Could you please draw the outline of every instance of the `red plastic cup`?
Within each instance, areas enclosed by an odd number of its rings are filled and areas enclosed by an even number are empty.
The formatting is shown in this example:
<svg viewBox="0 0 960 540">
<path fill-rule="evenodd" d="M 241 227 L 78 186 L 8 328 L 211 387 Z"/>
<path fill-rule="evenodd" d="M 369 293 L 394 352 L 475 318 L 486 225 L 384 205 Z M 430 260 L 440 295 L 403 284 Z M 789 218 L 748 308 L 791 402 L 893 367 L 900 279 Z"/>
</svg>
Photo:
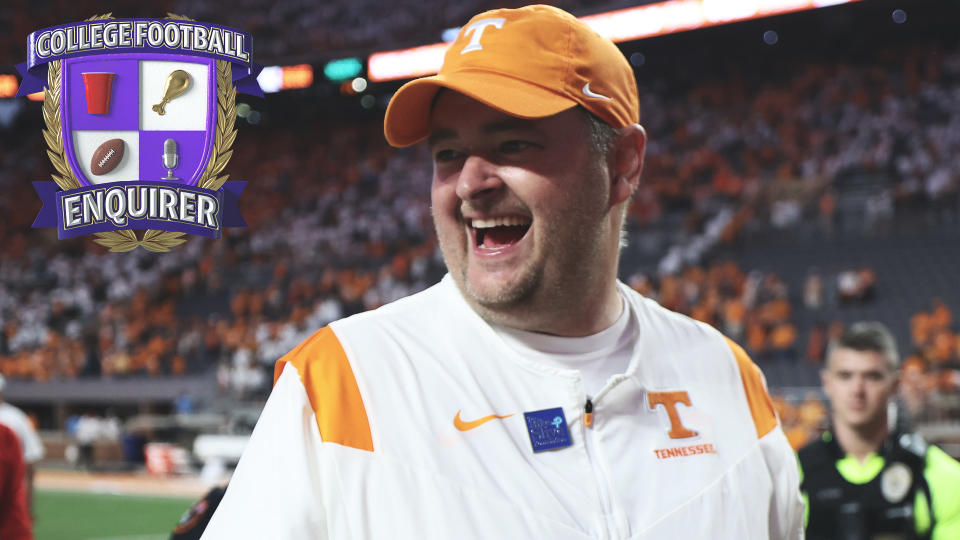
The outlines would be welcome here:
<svg viewBox="0 0 960 540">
<path fill-rule="evenodd" d="M 103 72 L 92 72 L 88 73 L 83 73 L 85 88 L 88 114 L 106 114 L 109 112 L 112 84 L 115 74 Z"/>
</svg>

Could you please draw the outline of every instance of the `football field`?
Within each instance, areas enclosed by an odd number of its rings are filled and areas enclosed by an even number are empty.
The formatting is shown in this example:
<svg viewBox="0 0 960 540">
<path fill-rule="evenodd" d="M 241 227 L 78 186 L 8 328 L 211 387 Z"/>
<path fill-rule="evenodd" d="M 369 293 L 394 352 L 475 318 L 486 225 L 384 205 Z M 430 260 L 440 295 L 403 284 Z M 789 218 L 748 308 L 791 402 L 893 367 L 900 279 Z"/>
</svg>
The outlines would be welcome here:
<svg viewBox="0 0 960 540">
<path fill-rule="evenodd" d="M 95 473 L 72 471 L 39 469 L 36 476 L 34 504 L 34 535 L 36 540 L 166 540 L 184 512 L 208 490 L 208 486 L 191 477 L 159 478 L 140 473 Z"/>
<path fill-rule="evenodd" d="M 37 540 L 166 540 L 182 514 L 195 500 L 191 498 L 177 498 L 137 495 L 38 490 L 35 496 L 35 520 L 34 535 Z"/>
</svg>

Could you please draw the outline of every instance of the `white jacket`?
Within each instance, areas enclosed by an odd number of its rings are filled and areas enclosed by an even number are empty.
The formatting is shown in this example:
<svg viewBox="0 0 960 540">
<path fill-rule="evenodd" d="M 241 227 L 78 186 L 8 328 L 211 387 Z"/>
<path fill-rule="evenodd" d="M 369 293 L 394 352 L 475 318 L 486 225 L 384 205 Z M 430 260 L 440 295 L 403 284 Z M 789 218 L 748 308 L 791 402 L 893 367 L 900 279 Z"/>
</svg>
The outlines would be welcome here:
<svg viewBox="0 0 960 540">
<path fill-rule="evenodd" d="M 448 275 L 437 286 L 381 308 L 332 323 L 282 358 L 277 364 L 275 386 L 222 502 L 205 532 L 204 539 L 250 538 L 343 539 L 649 539 L 718 539 L 803 538 L 802 509 L 795 458 L 777 422 L 761 373 L 741 349 L 711 327 L 669 311 L 618 283 L 639 324 L 639 335 L 627 373 L 613 378 L 593 400 L 592 426 L 587 428 L 584 411 L 586 400 L 579 372 L 544 366 L 520 355 L 469 307 Z M 572 445 L 534 453 L 524 413 L 557 407 L 563 409 Z"/>
</svg>

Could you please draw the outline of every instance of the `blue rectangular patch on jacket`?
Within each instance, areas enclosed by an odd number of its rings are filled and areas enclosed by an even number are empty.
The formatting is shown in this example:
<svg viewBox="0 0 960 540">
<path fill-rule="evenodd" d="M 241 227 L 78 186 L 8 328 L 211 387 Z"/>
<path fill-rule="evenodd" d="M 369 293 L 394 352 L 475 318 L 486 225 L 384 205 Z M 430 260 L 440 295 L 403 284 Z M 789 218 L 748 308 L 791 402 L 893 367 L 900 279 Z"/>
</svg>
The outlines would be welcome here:
<svg viewBox="0 0 960 540">
<path fill-rule="evenodd" d="M 563 410 L 560 407 L 524 413 L 525 419 L 533 450 L 537 452 L 570 446 L 572 442 Z"/>
</svg>

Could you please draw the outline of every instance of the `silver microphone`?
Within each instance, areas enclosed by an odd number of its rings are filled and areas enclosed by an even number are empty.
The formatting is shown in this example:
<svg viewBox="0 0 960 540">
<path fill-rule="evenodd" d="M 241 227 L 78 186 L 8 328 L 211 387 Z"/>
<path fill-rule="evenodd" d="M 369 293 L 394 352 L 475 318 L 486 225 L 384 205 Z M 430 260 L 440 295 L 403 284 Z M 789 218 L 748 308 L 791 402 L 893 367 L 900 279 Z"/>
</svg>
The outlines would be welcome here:
<svg viewBox="0 0 960 540">
<path fill-rule="evenodd" d="M 167 176 L 161 180 L 172 181 L 179 180 L 181 179 L 172 175 L 173 169 L 177 168 L 179 160 L 177 149 L 177 142 L 173 139 L 166 139 L 164 142 L 164 151 L 162 157 L 163 165 L 168 171 Z"/>
</svg>

